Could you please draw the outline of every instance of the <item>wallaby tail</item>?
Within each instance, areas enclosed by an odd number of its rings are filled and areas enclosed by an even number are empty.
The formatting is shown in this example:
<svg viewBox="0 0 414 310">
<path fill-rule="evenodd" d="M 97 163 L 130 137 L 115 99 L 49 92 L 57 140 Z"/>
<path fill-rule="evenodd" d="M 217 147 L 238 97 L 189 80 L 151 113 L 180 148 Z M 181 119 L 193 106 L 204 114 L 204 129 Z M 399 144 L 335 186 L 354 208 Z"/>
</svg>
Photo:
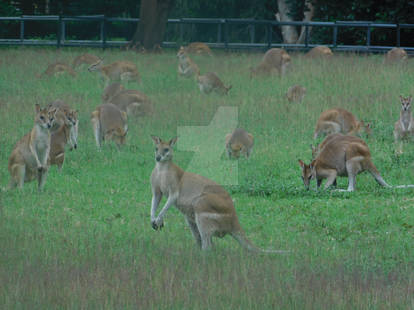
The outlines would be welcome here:
<svg viewBox="0 0 414 310">
<path fill-rule="evenodd" d="M 385 181 L 382 177 L 377 169 L 371 160 L 367 160 L 366 163 L 366 168 L 373 177 L 374 177 L 378 184 L 384 187 L 393 187 L 386 183 Z"/>
<path fill-rule="evenodd" d="M 231 234 L 234 239 L 238 241 L 240 245 L 249 251 L 257 253 L 280 254 L 288 253 L 290 251 L 280 250 L 265 250 L 258 247 L 251 243 L 247 238 L 242 230 L 237 231 Z"/>
</svg>

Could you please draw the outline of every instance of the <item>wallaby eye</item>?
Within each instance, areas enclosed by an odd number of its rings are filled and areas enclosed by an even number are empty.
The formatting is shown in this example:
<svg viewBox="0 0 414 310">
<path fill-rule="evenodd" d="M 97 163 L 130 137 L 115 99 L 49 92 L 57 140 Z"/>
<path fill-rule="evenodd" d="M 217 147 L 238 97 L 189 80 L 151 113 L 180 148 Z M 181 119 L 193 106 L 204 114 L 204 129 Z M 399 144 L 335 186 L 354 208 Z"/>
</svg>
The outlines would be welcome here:
<svg viewBox="0 0 414 310">
<path fill-rule="evenodd" d="M 312 179 L 312 175 L 311 174 L 308 178 L 310 181 Z"/>
<path fill-rule="evenodd" d="M 169 151 L 168 147 L 167 149 L 166 147 L 164 150 L 165 153 Z"/>
<path fill-rule="evenodd" d="M 42 117 L 41 115 L 40 118 L 43 122 L 44 118 L 43 115 Z"/>
</svg>

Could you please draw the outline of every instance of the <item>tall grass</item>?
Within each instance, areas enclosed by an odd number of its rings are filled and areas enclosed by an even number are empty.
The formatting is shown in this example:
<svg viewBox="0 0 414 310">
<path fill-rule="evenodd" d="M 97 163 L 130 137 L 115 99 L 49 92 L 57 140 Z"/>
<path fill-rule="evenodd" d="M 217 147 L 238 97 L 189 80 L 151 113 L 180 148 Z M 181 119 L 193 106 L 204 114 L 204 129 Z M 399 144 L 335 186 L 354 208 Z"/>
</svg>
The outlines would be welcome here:
<svg viewBox="0 0 414 310">
<path fill-rule="evenodd" d="M 157 55 L 144 55 L 113 50 L 91 52 L 104 57 L 106 63 L 117 60 L 129 60 L 136 63 L 143 78 L 142 86 L 131 83 L 127 87 L 141 90 L 155 101 L 155 116 L 129 119 L 128 145 L 119 153 L 111 144 L 105 145 L 102 152 L 97 152 L 89 119 L 90 113 L 101 102 L 102 82 L 97 75 L 82 70 L 76 79 L 66 76 L 39 80 L 35 76 L 56 60 L 69 62 L 86 50 L 64 49 L 7 48 L 0 50 L 0 159 L 0 205 L 0 305 L 5 309 L 263 309 L 405 309 L 414 307 L 414 203 L 412 189 L 381 189 L 369 174 L 357 176 L 357 192 L 351 193 L 305 191 L 301 181 L 298 159 L 310 160 L 313 127 L 323 109 L 341 106 L 373 125 L 373 136 L 367 140 L 374 162 L 386 181 L 392 184 L 413 184 L 413 145 L 406 145 L 404 155 L 394 156 L 392 129 L 399 115 L 398 95 L 414 93 L 414 64 L 410 62 L 404 66 L 383 66 L 381 56 L 338 55 L 328 62 L 304 59 L 300 54 L 293 54 L 292 68 L 286 77 L 249 80 L 248 68 L 260 60 L 259 54 L 216 53 L 215 57 L 194 57 L 202 72 L 215 71 L 232 89 L 227 97 L 201 95 L 193 80 L 178 78 L 176 71 L 177 61 L 172 51 Z M 151 196 L 149 177 L 154 165 L 151 133 L 166 139 L 176 135 L 178 126 L 207 126 L 220 106 L 235 106 L 239 112 L 239 125 L 255 135 L 255 144 L 252 158 L 239 160 L 239 184 L 227 187 L 234 200 L 240 221 L 249 238 L 262 248 L 289 249 L 291 254 L 276 256 L 254 255 L 244 252 L 231 238 L 215 239 L 216 250 L 202 254 L 195 244 L 182 216 L 174 209 L 168 212 L 163 231 L 152 231 L 149 216 Z M 38 194 L 35 182 L 24 185 L 23 191 L 6 191 L 9 175 L 7 169 L 8 157 L 15 143 L 32 128 L 35 102 L 43 105 L 59 97 L 80 111 L 79 150 L 67 153 L 62 174 L 52 166 L 43 192 Z M 283 95 L 292 84 L 302 84 L 308 91 L 302 104 L 289 104 Z M 176 149 L 173 161 L 185 169 L 194 154 Z M 347 179 L 340 179 L 338 186 L 346 189 Z"/>
</svg>

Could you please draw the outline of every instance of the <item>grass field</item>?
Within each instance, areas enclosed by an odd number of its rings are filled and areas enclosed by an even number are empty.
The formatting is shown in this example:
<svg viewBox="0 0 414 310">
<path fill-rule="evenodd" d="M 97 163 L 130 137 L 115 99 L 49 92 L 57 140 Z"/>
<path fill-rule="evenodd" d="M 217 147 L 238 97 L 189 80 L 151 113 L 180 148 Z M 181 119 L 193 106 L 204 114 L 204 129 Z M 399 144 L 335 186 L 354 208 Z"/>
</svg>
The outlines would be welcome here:
<svg viewBox="0 0 414 310">
<path fill-rule="evenodd" d="M 141 90 L 155 102 L 155 115 L 147 118 L 130 118 L 127 144 L 121 152 L 108 143 L 97 153 L 89 117 L 92 110 L 101 103 L 103 84 L 98 75 L 81 70 L 76 79 L 66 76 L 38 80 L 35 76 L 56 60 L 68 62 L 87 50 L 73 49 L 1 48 L 0 56 L 0 189 L 0 260 L 0 308 L 7 309 L 414 309 L 414 198 L 412 189 L 386 189 L 379 187 L 370 174 L 358 175 L 356 193 L 325 191 L 305 190 L 300 175 L 299 158 L 309 162 L 314 125 L 320 113 L 326 108 L 343 107 L 351 111 L 359 118 L 372 123 L 373 135 L 367 141 L 375 164 L 386 181 L 393 185 L 414 183 L 413 165 L 414 147 L 406 144 L 404 155 L 395 157 L 392 130 L 400 109 L 398 95 L 414 94 L 414 62 L 410 61 L 404 66 L 382 66 L 382 56 L 336 55 L 329 63 L 305 59 L 301 54 L 292 54 L 292 65 L 286 77 L 249 80 L 248 67 L 259 62 L 260 54 L 216 53 L 215 57 L 194 57 L 202 72 L 216 71 L 225 83 L 234 85 L 227 97 L 202 95 L 194 81 L 177 77 L 177 60 L 172 50 L 156 55 L 144 55 L 114 50 L 91 50 L 106 61 L 131 60 L 137 64 L 143 79 L 142 85 L 131 83 L 127 87 Z M 207 126 L 221 106 L 237 107 L 239 125 L 255 135 L 255 146 L 250 160 L 240 159 L 238 163 L 238 184 L 226 187 L 232 196 L 241 224 L 250 240 L 260 247 L 291 250 L 288 255 L 255 255 L 245 251 L 231 238 L 215 239 L 215 250 L 203 254 L 197 247 L 183 217 L 176 209 L 169 209 L 163 231 L 154 231 L 149 221 L 151 194 L 149 178 L 154 165 L 152 134 L 168 139 L 176 135 L 179 126 Z M 23 191 L 6 191 L 10 176 L 7 169 L 8 158 L 16 142 L 33 127 L 34 104 L 44 105 L 59 97 L 80 111 L 78 150 L 67 153 L 65 165 L 61 174 L 52 166 L 43 192 L 38 194 L 36 182 L 25 184 Z M 292 84 L 302 84 L 308 91 L 302 104 L 289 104 L 283 95 Z M 177 149 L 173 161 L 185 169 L 195 153 Z M 339 188 L 347 189 L 347 178 L 338 181 Z"/>
</svg>

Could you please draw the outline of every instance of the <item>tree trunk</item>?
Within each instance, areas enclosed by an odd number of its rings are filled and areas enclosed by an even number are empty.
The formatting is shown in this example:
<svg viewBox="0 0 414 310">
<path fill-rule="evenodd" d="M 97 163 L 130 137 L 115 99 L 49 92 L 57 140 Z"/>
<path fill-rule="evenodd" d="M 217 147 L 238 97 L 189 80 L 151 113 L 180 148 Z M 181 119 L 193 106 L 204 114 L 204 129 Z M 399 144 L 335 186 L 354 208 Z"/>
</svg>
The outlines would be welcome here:
<svg viewBox="0 0 414 310">
<path fill-rule="evenodd" d="M 286 0 L 278 0 L 278 9 L 279 13 L 275 15 L 279 22 L 290 22 L 294 20 L 290 17 L 290 9 L 288 5 L 288 1 Z M 298 34 L 295 26 L 282 26 L 282 34 L 284 42 L 285 43 L 290 44 L 294 44 L 297 42 L 298 38 Z"/>
<path fill-rule="evenodd" d="M 140 20 L 135 33 L 129 45 L 130 47 L 153 51 L 159 49 L 163 40 L 169 13 L 174 4 L 175 0 L 141 0 L 140 15 Z"/>
<path fill-rule="evenodd" d="M 306 0 L 305 3 L 304 17 L 303 22 L 310 22 L 312 19 L 314 15 L 314 7 L 312 4 L 311 0 Z M 298 44 L 304 44 L 306 36 L 306 27 L 303 26 L 301 29 L 301 32 L 298 40 L 297 41 Z M 310 35 L 312 28 L 313 27 L 309 27 L 308 34 L 309 34 L 309 38 L 307 39 L 310 39 Z"/>
</svg>

